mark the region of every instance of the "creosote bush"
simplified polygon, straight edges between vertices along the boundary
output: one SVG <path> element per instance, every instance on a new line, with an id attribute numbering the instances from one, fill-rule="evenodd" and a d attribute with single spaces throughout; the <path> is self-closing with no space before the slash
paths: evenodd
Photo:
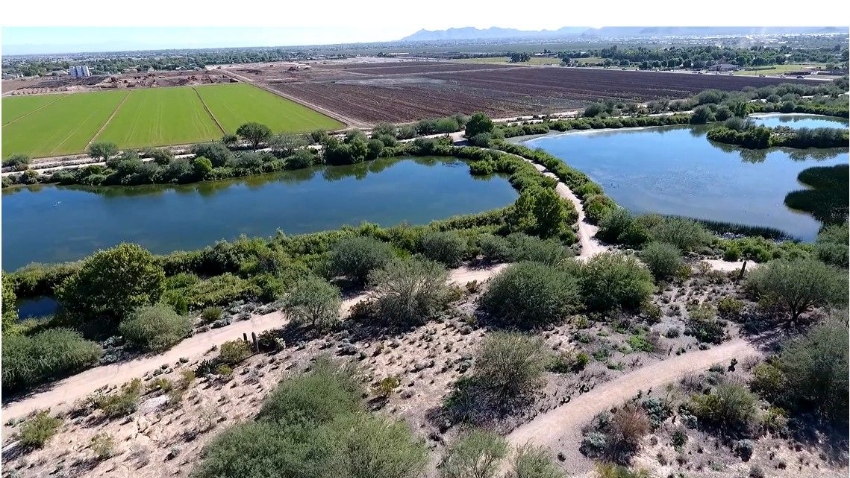
<path id="1" fill-rule="evenodd" d="M 225 342 L 220 346 L 219 351 L 218 361 L 225 364 L 234 365 L 250 357 L 252 353 L 249 343 L 241 339 L 236 339 L 236 340 Z"/>
<path id="2" fill-rule="evenodd" d="M 338 322 L 341 303 L 341 294 L 338 288 L 321 278 L 311 275 L 297 281 L 284 297 L 281 304 L 285 313 L 296 323 L 309 324 L 314 327 L 324 330 L 328 329 Z"/>
<path id="3" fill-rule="evenodd" d="M 73 330 L 64 328 L 46 329 L 33 335 L 24 335 L 4 333 L 2 347 L 2 387 L 5 392 L 14 392 L 75 373 L 97 363 L 103 353 L 101 348 L 97 343 L 83 339 L 79 333 Z"/>
<path id="4" fill-rule="evenodd" d="M 21 424 L 18 436 L 21 445 L 26 448 L 42 448 L 47 442 L 51 438 L 55 435 L 62 424 L 62 420 L 56 417 L 51 417 L 46 409 L 38 412 L 32 417 L 26 420 Z"/>
<path id="5" fill-rule="evenodd" d="M 344 276 L 358 283 L 362 284 L 366 282 L 370 272 L 382 268 L 393 259 L 393 252 L 390 245 L 374 238 L 364 237 L 349 237 L 341 240 L 331 248 L 328 261 L 328 271 L 335 276 Z"/>
<path id="6" fill-rule="evenodd" d="M 579 283 L 582 296 L 587 307 L 592 310 L 611 310 L 619 307 L 626 309 L 636 309 L 652 294 L 654 287 L 651 273 L 633 257 L 617 253 L 608 252 L 596 256 L 587 261 L 581 268 Z"/>
<path id="7" fill-rule="evenodd" d="M 458 267 L 462 262 L 466 253 L 467 247 L 466 240 L 454 231 L 436 232 L 425 233 L 421 238 L 419 246 L 423 255 L 429 259 L 443 264 L 447 267 L 452 268 Z"/>
<path id="8" fill-rule="evenodd" d="M 675 245 L 666 243 L 652 242 L 644 248 L 640 255 L 641 260 L 645 263 L 655 278 L 659 280 L 670 280 L 677 276 L 681 271 L 684 265 L 681 252 Z"/>
<path id="9" fill-rule="evenodd" d="M 368 277 L 375 303 L 376 313 L 380 319 L 394 326 L 406 326 L 424 323 L 445 307 L 449 299 L 449 289 L 446 283 L 449 274 L 441 264 L 428 260 L 412 259 L 395 259 L 382 268 L 374 271 Z"/>
<path id="10" fill-rule="evenodd" d="M 487 336 L 481 345 L 475 360 L 473 375 L 476 379 L 480 380 L 485 387 L 494 393 L 498 400 L 506 402 L 533 393 L 540 384 L 541 377 L 548 358 L 544 350 L 542 341 L 538 338 L 522 334 L 503 332 L 494 332 Z"/>
<path id="11" fill-rule="evenodd" d="M 460 436 L 455 443 L 448 448 L 438 468 L 441 478 L 493 478 L 498 471 L 500 461 L 507 455 L 508 445 L 504 438 L 493 432 L 473 429 Z"/>
<path id="12" fill-rule="evenodd" d="M 553 460 L 548 450 L 542 447 L 534 447 L 526 444 L 518 449 L 512 461 L 512 468 L 506 476 L 506 478 L 567 478 L 564 473 Z"/>
<path id="13" fill-rule="evenodd" d="M 510 266 L 493 278 L 487 290 L 481 298 L 481 302 L 484 308 L 501 322 L 518 327 L 532 328 L 560 321 L 569 313 L 577 309 L 580 301 L 577 280 L 565 271 L 539 263 L 523 262 Z"/>
<path id="14" fill-rule="evenodd" d="M 129 345 L 139 350 L 159 352 L 169 349 L 188 335 L 192 328 L 192 320 L 188 317 L 179 315 L 169 306 L 165 305 L 143 306 L 133 312 L 129 318 L 120 323 L 119 330 Z"/>
<path id="15" fill-rule="evenodd" d="M 734 437 L 747 436 L 755 416 L 757 399 L 745 386 L 735 383 L 720 383 L 711 394 L 698 394 L 691 397 L 690 409 L 697 418 L 702 427 L 719 431 L 723 436 Z"/>

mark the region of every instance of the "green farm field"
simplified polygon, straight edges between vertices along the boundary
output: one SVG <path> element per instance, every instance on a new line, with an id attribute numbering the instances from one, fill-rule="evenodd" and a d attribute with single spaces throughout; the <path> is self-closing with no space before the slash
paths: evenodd
<path id="1" fill-rule="evenodd" d="M 41 157 L 83 153 L 91 142 L 108 141 L 116 143 L 119 148 L 138 148 L 192 143 L 220 139 L 225 131 L 233 133 L 243 123 L 254 121 L 268 125 L 275 132 L 304 132 L 319 129 L 336 129 L 342 127 L 341 123 L 301 105 L 247 84 L 162 88 L 2 98 L 2 155 L 4 159 L 16 154 Z"/>
<path id="2" fill-rule="evenodd" d="M 229 133 L 234 133 L 239 126 L 246 122 L 245 118 L 267 125 L 275 132 L 307 132 L 319 129 L 339 129 L 343 124 L 311 109 L 248 84 L 241 84 L 200 86 L 195 89 L 220 125 Z"/>
<path id="3" fill-rule="evenodd" d="M 220 138 L 224 134 L 205 110 L 195 90 L 190 87 L 176 87 L 172 88 L 156 88 L 133 91 L 114 117 L 95 140 L 112 142 L 123 148 L 139 148 L 149 146 L 161 146 L 173 144 L 183 144 Z"/>
<path id="4" fill-rule="evenodd" d="M 2 157 L 6 158 L 14 154 L 20 153 L 35 157 L 52 156 L 82 152 L 128 94 L 124 91 L 63 95 L 61 100 L 51 103 L 32 113 L 2 126 Z M 15 104 L 17 100 L 30 98 L 4 98 L 2 103 L 4 111 L 8 108 L 14 111 L 20 111 Z M 57 95 L 50 95 L 52 100 Z M 7 108 L 7 104 L 15 105 Z"/>

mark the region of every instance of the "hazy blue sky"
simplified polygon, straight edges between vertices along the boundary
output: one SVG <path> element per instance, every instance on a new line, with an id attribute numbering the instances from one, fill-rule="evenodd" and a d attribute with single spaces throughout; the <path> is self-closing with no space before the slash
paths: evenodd
<path id="1" fill-rule="evenodd" d="M 9 2 L 3 7 L 2 54 L 52 53 L 154 49 L 301 45 L 388 41 L 396 40 L 422 29 L 433 30 L 470 26 L 479 28 L 500 27 L 529 30 L 552 29 L 568 26 L 620 26 L 819 25 L 831 18 L 846 18 L 847 2 L 830 5 L 831 16 L 824 16 L 819 9 L 765 9 L 762 2 L 742 2 L 738 0 L 712 0 L 710 9 L 705 9 L 695 16 L 682 9 L 680 0 L 606 0 L 602 2 L 573 2 L 562 0 L 537 0 L 528 6 L 508 2 L 509 8 L 479 2 L 452 0 L 433 0 L 403 3 L 396 0 L 325 0 L 308 2 L 252 0 L 248 6 L 237 3 L 213 3 L 199 8 L 196 3 L 177 0 L 146 0 L 139 5 L 111 0 L 80 0 L 73 2 L 49 0 L 36 6 L 23 2 Z"/>

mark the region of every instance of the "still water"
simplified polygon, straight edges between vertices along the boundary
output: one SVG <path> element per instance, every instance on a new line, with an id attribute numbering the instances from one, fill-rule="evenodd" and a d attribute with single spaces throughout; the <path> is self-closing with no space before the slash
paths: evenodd
<path id="1" fill-rule="evenodd" d="M 156 253 L 202 248 L 221 239 L 234 239 L 241 234 L 269 237 L 279 229 L 288 234 L 306 233 L 337 228 L 343 225 L 357 225 L 364 221 L 390 226 L 402 223 L 421 224 L 455 215 L 475 213 L 508 206 L 518 195 L 503 177 L 477 178 L 470 175 L 466 164 L 457 158 L 418 158 L 381 159 L 353 166 L 320 167 L 240 179 L 175 186 L 154 185 L 148 186 L 90 188 L 80 187 L 44 186 L 2 191 L 2 267 L 9 272 L 32 262 L 50 263 L 80 259 L 101 248 L 107 248 L 124 241 L 138 243 Z"/>
<path id="2" fill-rule="evenodd" d="M 786 193 L 805 188 L 797 180 L 798 172 L 810 167 L 848 164 L 848 150 L 768 150 L 754 151 L 710 142 L 704 137 L 709 127 L 673 126 L 656 128 L 578 132 L 535 138 L 524 142 L 527 147 L 541 148 L 565 161 L 569 165 L 584 172 L 603 187 L 606 193 L 620 205 L 637 214 L 653 212 L 711 220 L 777 228 L 796 238 L 808 241 L 814 240 L 821 224 L 808 214 L 789 209 L 783 204 Z M 846 127 L 847 122 L 836 118 L 810 118 L 808 123 L 794 122 L 793 127 L 816 127 L 827 123 L 832 127 Z M 773 116 L 764 120 L 780 122 L 783 117 Z"/>

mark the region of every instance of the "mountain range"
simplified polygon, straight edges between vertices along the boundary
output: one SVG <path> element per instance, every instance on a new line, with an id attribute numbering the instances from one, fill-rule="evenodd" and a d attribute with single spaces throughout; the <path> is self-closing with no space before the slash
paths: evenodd
<path id="1" fill-rule="evenodd" d="M 437 31 L 421 30 L 400 40 L 401 41 L 481 40 L 508 39 L 552 39 L 572 37 L 603 38 L 670 36 L 714 36 L 737 35 L 773 35 L 829 33 L 847 33 L 847 27 L 604 27 L 600 28 L 580 27 L 565 27 L 555 30 L 523 30 L 495 27 L 484 29 L 469 27 L 463 27 Z"/>

